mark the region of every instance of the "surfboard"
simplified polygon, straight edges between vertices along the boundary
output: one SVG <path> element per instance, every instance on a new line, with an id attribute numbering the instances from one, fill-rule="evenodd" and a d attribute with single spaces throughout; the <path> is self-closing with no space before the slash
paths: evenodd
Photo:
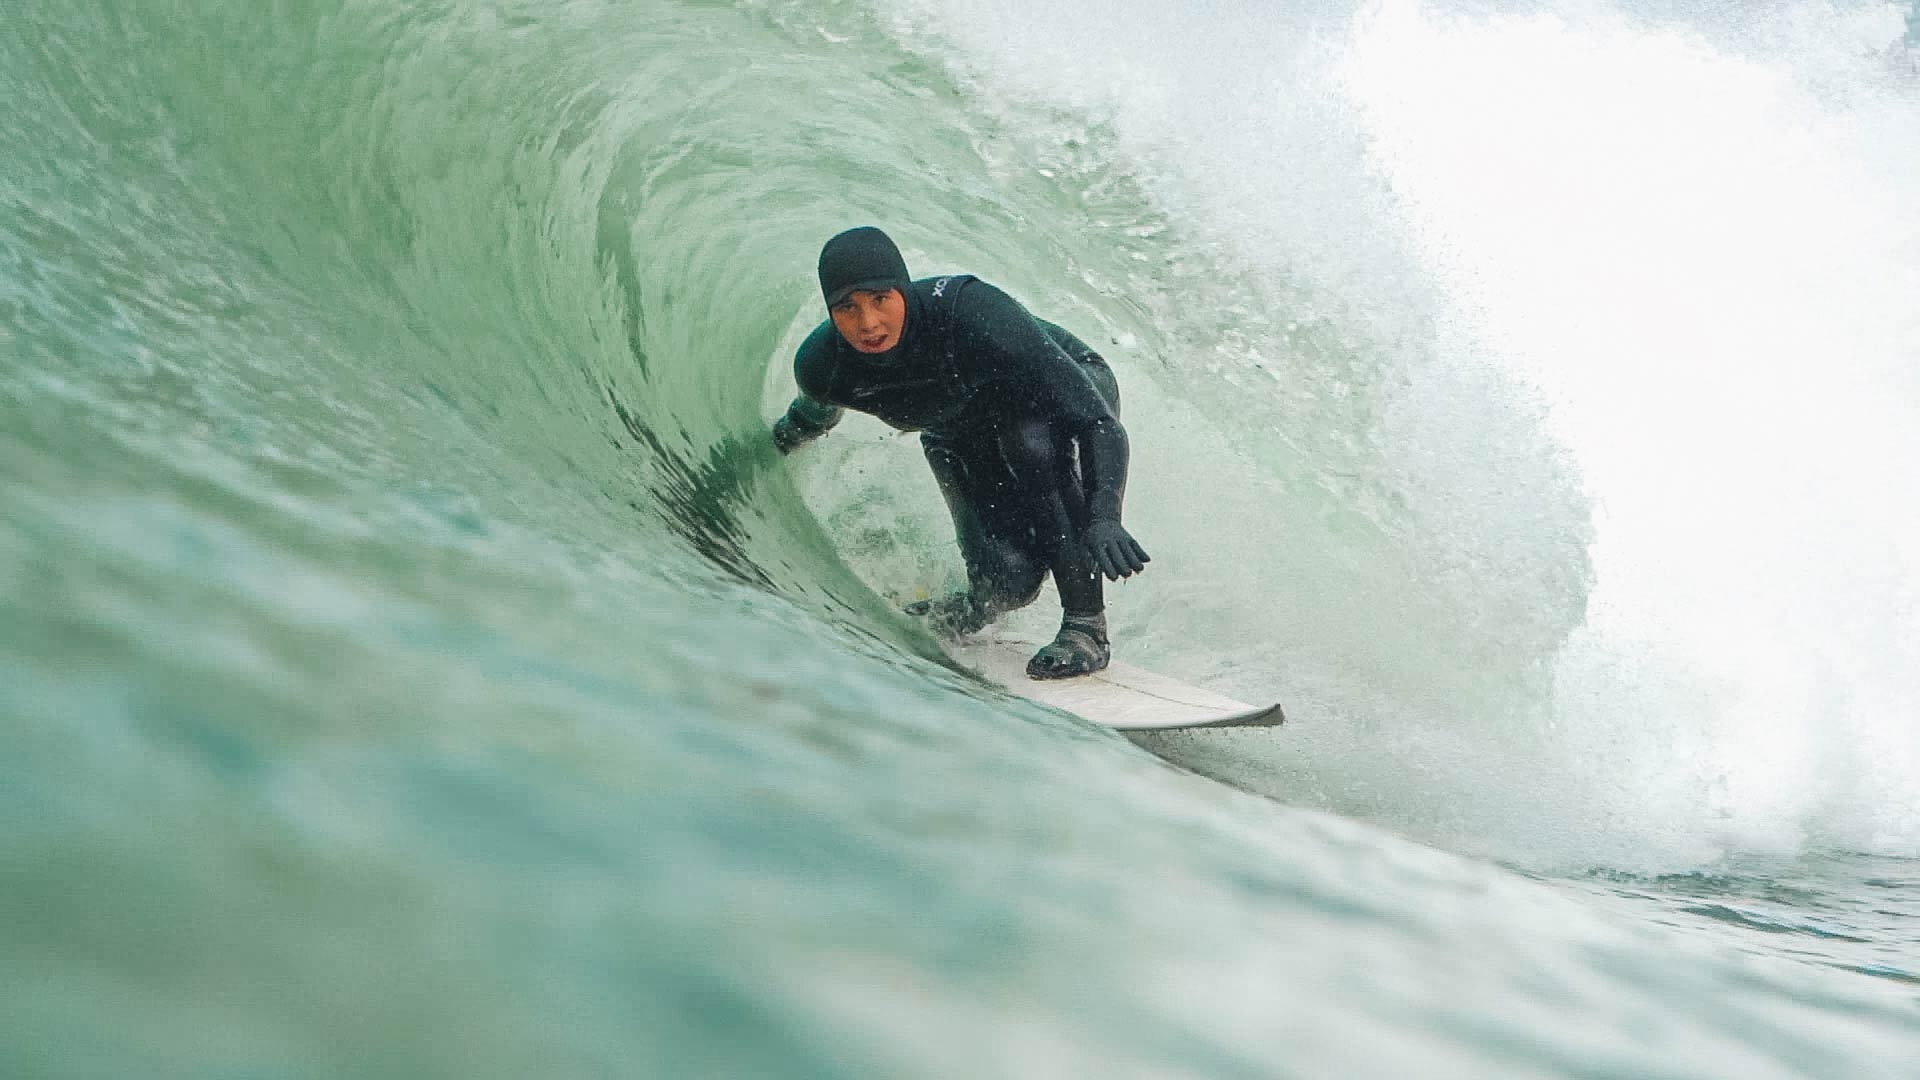
<path id="1" fill-rule="evenodd" d="M 1112 662 L 1107 669 L 1091 675 L 1052 680 L 1035 680 L 1026 674 L 1026 663 L 1042 643 L 1003 637 L 972 640 L 952 647 L 957 659 L 989 680 L 1019 696 L 1075 714 L 1091 722 L 1122 731 L 1155 731 L 1237 727 L 1276 727 L 1285 721 L 1280 703 L 1253 705 L 1121 662 Z"/>

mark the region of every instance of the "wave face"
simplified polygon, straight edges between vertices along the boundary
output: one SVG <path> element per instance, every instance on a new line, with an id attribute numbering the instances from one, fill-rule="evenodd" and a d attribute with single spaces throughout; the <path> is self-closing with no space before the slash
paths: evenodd
<path id="1" fill-rule="evenodd" d="M 184 4 L 19 0 L 0 45 L 0 635 L 0 953 L 6 1075 L 1493 1075 L 1892 1076 L 1920 1054 L 1911 989 L 1920 864 L 1917 484 L 1920 103 L 1907 12 L 1877 5 L 1697 12 L 1678 5 L 1217 4 L 1177 17 L 1145 3 L 518 0 Z M 1288 731 L 1122 739 L 989 692 L 953 670 L 897 603 L 960 580 L 947 523 L 914 445 L 858 418 L 789 460 L 767 444 L 794 346 L 821 316 L 809 273 L 822 238 L 857 222 L 887 226 L 918 273 L 977 272 L 1102 348 L 1122 378 L 1134 451 L 1128 522 L 1156 556 L 1152 572 L 1109 593 L 1120 655 L 1238 695 L 1286 700 Z M 1014 621 L 1045 630 L 1049 600 Z"/>

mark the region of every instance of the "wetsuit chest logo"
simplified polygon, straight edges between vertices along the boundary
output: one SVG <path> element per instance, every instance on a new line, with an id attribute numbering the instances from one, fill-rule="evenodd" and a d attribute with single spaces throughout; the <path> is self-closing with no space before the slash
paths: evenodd
<path id="1" fill-rule="evenodd" d="M 922 390 L 938 384 L 938 378 L 921 377 L 913 379 L 856 387 L 849 390 L 849 396 L 857 400 L 867 399 L 894 392 L 906 390 Z"/>

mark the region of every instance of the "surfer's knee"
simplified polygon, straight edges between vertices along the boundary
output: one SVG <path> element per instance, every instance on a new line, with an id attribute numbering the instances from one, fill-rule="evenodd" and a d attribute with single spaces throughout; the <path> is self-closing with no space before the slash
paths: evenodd
<path id="1" fill-rule="evenodd" d="M 1019 609 L 1033 603 L 1039 596 L 1041 576 L 1036 576 L 1029 581 L 1016 584 L 1004 583 L 992 591 L 987 599 L 990 606 L 997 613 Z"/>
<path id="2" fill-rule="evenodd" d="M 1082 369 L 1116 418 L 1120 416 L 1120 393 L 1116 377 L 1107 363 L 1095 353 L 1091 358 L 1093 362 L 1083 362 Z"/>
<path id="3" fill-rule="evenodd" d="M 980 546 L 969 561 L 969 571 L 975 593 L 994 612 L 1005 612 L 1026 606 L 1037 598 L 1048 568 L 1044 565 L 1007 542 L 991 542 Z"/>
<path id="4" fill-rule="evenodd" d="M 1001 435 L 1001 451 L 1017 473 L 1029 476 L 1052 476 L 1059 455 L 1058 440 L 1052 423 L 1043 419 L 1030 419 L 1011 424 Z"/>

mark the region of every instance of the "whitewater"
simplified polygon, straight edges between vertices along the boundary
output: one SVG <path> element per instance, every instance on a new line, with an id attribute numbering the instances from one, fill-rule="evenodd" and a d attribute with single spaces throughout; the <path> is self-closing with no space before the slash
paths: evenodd
<path id="1" fill-rule="evenodd" d="M 268 4 L 18 0 L 0 26 L 0 1076 L 1920 1078 L 1920 234 L 1920 13 L 1900 3 L 1702 4 L 1600 0 L 1159 4 L 985 0 L 301 0 Z M 886 227 L 917 274 L 977 273 L 1100 349 L 1119 375 L 1133 450 L 1126 524 L 1155 557 L 1146 575 L 1107 590 L 1116 657 L 1244 699 L 1286 702 L 1285 729 L 1124 737 L 1001 694 L 958 669 L 899 606 L 963 580 L 949 525 L 916 443 L 859 416 L 787 459 L 766 432 L 792 394 L 791 353 L 822 316 L 811 268 L 824 238 L 859 223 Z M 1046 628 L 1047 598 L 1014 627 Z"/>

